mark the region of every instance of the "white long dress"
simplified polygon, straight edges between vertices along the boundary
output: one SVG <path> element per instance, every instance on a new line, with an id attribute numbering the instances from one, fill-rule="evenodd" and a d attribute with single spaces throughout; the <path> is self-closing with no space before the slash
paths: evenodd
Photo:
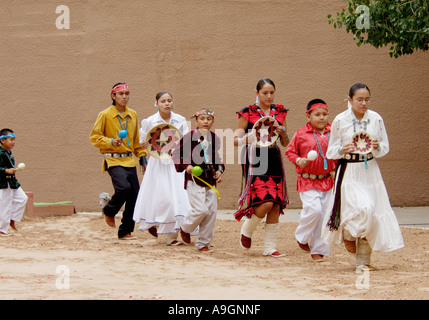
<path id="1" fill-rule="evenodd" d="M 351 142 L 351 138 L 355 132 L 364 130 L 370 133 L 374 139 L 379 140 L 379 149 L 372 151 L 374 158 L 367 162 L 367 169 L 364 162 L 348 162 L 341 186 L 341 221 L 338 230 L 330 231 L 327 226 L 331 213 L 334 200 L 334 191 L 331 197 L 329 208 L 325 215 L 322 232 L 322 239 L 331 244 L 340 244 L 343 239 L 343 230 L 347 231 L 355 238 L 366 237 L 373 251 L 388 252 L 402 248 L 404 244 L 402 234 L 394 212 L 391 207 L 389 198 L 376 159 L 385 155 L 389 152 L 389 143 L 383 120 L 380 115 L 368 109 L 362 120 L 358 121 L 354 115 L 350 103 L 348 109 L 337 116 L 331 126 L 331 135 L 326 158 L 335 159 L 343 158 L 339 151 L 343 146 Z"/>
<path id="2" fill-rule="evenodd" d="M 133 218 L 136 223 L 139 223 L 139 230 L 144 231 L 154 226 L 158 227 L 158 234 L 169 234 L 176 233 L 180 226 L 182 220 L 191 210 L 186 190 L 184 188 L 184 172 L 178 173 L 171 158 L 161 160 L 150 156 L 144 176 L 142 180 L 135 206 Z M 147 134 L 155 125 L 166 123 L 158 112 L 147 118 L 142 120 L 140 131 L 140 142 L 144 141 Z M 170 123 L 178 129 L 182 136 L 188 132 L 188 126 L 185 118 L 171 111 Z"/>

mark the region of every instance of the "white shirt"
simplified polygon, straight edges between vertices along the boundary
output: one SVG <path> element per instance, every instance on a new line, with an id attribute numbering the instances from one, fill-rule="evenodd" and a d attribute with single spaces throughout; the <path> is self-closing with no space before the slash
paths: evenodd
<path id="1" fill-rule="evenodd" d="M 146 138 L 147 133 L 155 126 L 159 124 L 167 123 L 161 116 L 158 110 L 158 112 L 141 121 L 140 136 L 140 143 L 144 142 Z M 182 136 L 183 136 L 189 131 L 186 118 L 178 114 L 171 111 L 170 117 L 170 121 L 169 123 L 176 127 L 179 131 Z"/>
<path id="2" fill-rule="evenodd" d="M 386 155 L 389 151 L 389 143 L 387 134 L 382 117 L 376 112 L 368 109 L 361 120 L 357 120 L 352 110 L 350 103 L 348 109 L 336 116 L 331 126 L 331 134 L 326 156 L 330 159 L 339 159 L 345 156 L 339 152 L 344 145 L 351 143 L 352 136 L 357 132 L 364 130 L 371 134 L 371 136 L 379 141 L 379 148 L 376 150 L 372 150 L 373 155 L 378 158 Z"/>

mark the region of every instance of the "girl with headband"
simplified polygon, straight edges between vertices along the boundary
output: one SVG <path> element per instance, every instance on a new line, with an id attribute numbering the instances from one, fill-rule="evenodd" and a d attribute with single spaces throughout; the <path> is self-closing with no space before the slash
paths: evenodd
<path id="1" fill-rule="evenodd" d="M 322 237 L 325 241 L 331 244 L 337 244 L 343 241 L 347 251 L 356 254 L 356 268 L 374 269 L 370 264 L 372 251 L 388 252 L 402 248 L 404 244 L 400 228 L 395 215 L 391 207 L 387 192 L 376 159 L 385 156 L 389 151 L 389 142 L 383 120 L 379 114 L 369 109 L 371 102 L 370 90 L 365 84 L 357 83 L 350 88 L 348 96 L 348 109 L 341 113 L 334 119 L 331 129 L 331 135 L 327 152 L 327 158 L 338 160 L 334 190 L 323 224 Z M 369 153 L 363 154 L 357 150 L 357 146 L 351 140 L 354 134 L 362 131 L 369 134 L 373 139 L 367 142 Z"/>
<path id="2" fill-rule="evenodd" d="M 239 200 L 239 209 L 234 216 L 239 221 L 245 216 L 246 220 L 243 224 L 241 230 L 240 243 L 243 248 L 250 249 L 252 234 L 265 216 L 266 218 L 263 256 L 280 257 L 285 255 L 279 253 L 276 247 L 279 230 L 279 218 L 288 203 L 285 174 L 281 152 L 275 142 L 271 147 L 263 148 L 255 147 L 251 144 L 255 137 L 251 131 L 254 125 L 261 117 L 270 116 L 276 120 L 277 125 L 275 129 L 279 135 L 282 146 L 287 146 L 289 142 L 286 123 L 287 109 L 281 104 L 273 104 L 275 86 L 271 79 L 266 78 L 259 81 L 256 88 L 257 103 L 244 108 L 238 112 L 238 124 L 233 143 L 237 146 L 243 146 L 243 176 L 245 186 Z M 258 157 L 260 161 L 258 166 L 251 160 Z M 247 198 L 247 208 L 241 209 L 244 203 Z"/>
<path id="3" fill-rule="evenodd" d="M 157 239 L 158 234 L 166 234 L 167 245 L 177 246 L 183 243 L 178 240 L 178 230 L 182 219 L 190 210 L 189 200 L 184 185 L 184 173 L 177 173 L 171 157 L 164 159 L 159 159 L 155 157 L 150 157 L 146 171 L 142 181 L 133 216 L 134 221 L 139 224 L 139 230 L 146 231 Z M 140 131 L 140 143 L 144 149 L 148 149 L 148 142 L 145 140 L 147 135 L 153 127 L 163 124 L 171 124 L 178 130 L 181 136 L 185 135 L 189 131 L 186 118 L 172 111 L 173 109 L 173 96 L 169 93 L 164 91 L 157 93 L 155 101 L 155 107 L 159 108 L 156 113 L 147 118 L 142 120 Z"/>

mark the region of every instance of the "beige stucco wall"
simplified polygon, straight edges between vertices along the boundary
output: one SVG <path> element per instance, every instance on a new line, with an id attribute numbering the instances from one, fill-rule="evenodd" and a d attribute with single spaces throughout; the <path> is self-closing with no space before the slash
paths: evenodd
<path id="1" fill-rule="evenodd" d="M 379 162 L 392 204 L 396 206 L 414 206 L 429 205 L 428 143 L 429 53 L 420 52 L 397 59 L 390 58 L 385 48 L 377 50 L 368 46 L 358 48 L 345 30 L 337 30 L 327 23 L 327 14 L 337 12 L 345 3 L 341 0 L 330 1 L 254 0 L 172 0 L 150 1 L 126 0 L 117 2 L 96 0 L 52 1 L 23 1 L 2 1 L 0 5 L 1 37 L 0 62 L 1 108 L 0 127 L 10 127 L 17 132 L 17 144 L 14 151 L 18 162 L 27 163 L 26 170 L 18 173 L 24 190 L 34 192 L 35 202 L 73 200 L 79 211 L 98 210 L 98 193 L 105 191 L 112 193 L 110 177 L 101 171 L 101 159 L 97 149 L 89 143 L 89 133 L 99 112 L 110 105 L 109 90 L 114 83 L 125 80 L 131 87 L 130 107 L 137 110 L 140 120 L 154 113 L 154 98 L 157 91 L 168 90 L 174 95 L 176 112 L 188 117 L 201 106 L 208 106 L 216 111 L 215 128 L 234 129 L 237 123 L 235 112 L 254 101 L 254 87 L 261 77 L 270 77 L 277 84 L 276 101 L 289 107 L 288 126 L 291 135 L 306 122 L 304 111 L 307 101 L 316 97 L 324 99 L 330 107 L 331 120 L 346 107 L 344 100 L 349 87 L 356 82 L 365 82 L 372 90 L 373 109 L 383 116 L 389 135 L 391 152 Z M 221 193 L 220 208 L 235 208 L 241 185 L 241 167 L 237 164 L 228 164 L 223 183 L 218 187 Z M 56 29 L 56 6 L 66 3 L 70 10 L 70 29 Z M 291 208 L 297 208 L 301 205 L 295 186 L 294 167 L 286 162 Z"/>

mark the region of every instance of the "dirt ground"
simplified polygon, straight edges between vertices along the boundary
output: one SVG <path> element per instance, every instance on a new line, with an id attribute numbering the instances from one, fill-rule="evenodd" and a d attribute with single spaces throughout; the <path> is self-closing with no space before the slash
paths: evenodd
<path id="1" fill-rule="evenodd" d="M 35 300 L 40 299 L 69 300 L 126 300 L 130 299 L 147 300 L 234 300 L 357 299 L 373 300 L 402 299 L 429 300 L 429 229 L 402 227 L 406 247 L 391 253 L 373 253 L 372 263 L 378 270 L 356 274 L 354 264 L 354 255 L 350 254 L 340 245 L 332 247 L 330 256 L 324 263 L 313 263 L 309 254 L 298 248 L 294 236 L 297 223 L 281 222 L 278 250 L 288 255 L 282 258 L 263 257 L 263 225 L 259 226 L 254 236 L 252 249 L 244 251 L 238 243 L 241 222 L 229 220 L 217 220 L 214 238 L 212 242 L 214 252 L 209 254 L 198 253 L 194 245 L 171 247 L 165 245 L 165 236 L 160 235 L 158 239 L 137 230 L 133 233 L 139 239 L 126 241 L 117 239 L 116 230 L 107 226 L 101 215 L 76 215 L 63 217 L 25 218 L 18 224 L 19 232 L 10 231 L 11 237 L 0 237 L 0 300 L 12 299 Z"/>

